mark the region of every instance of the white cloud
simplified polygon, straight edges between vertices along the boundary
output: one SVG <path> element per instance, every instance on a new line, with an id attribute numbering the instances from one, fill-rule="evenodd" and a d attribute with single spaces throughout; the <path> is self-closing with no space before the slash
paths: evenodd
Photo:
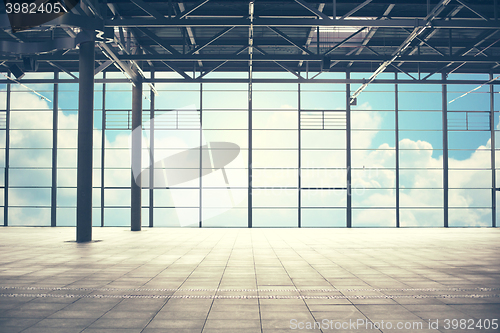
<path id="1" fill-rule="evenodd" d="M 416 207 L 436 207 L 442 204 L 442 190 L 428 190 L 416 188 L 438 188 L 442 186 L 441 169 L 443 164 L 442 156 L 432 157 L 432 145 L 427 141 L 404 139 L 399 142 L 402 155 L 401 168 L 414 166 L 423 170 L 401 169 L 401 177 L 405 177 L 406 189 L 401 191 L 401 202 Z M 353 151 L 353 165 L 359 167 L 366 166 L 365 170 L 353 170 L 352 187 L 377 189 L 395 186 L 395 172 L 389 168 L 394 168 L 395 160 L 395 150 L 387 143 L 382 143 L 376 151 L 360 150 L 360 153 Z M 51 146 L 52 138 L 35 129 L 52 129 L 52 112 L 26 111 L 16 113 L 12 120 L 14 127 L 33 129 L 32 131 L 20 131 L 11 137 L 11 146 L 30 147 Z M 450 181 L 453 176 L 453 187 L 463 188 L 449 192 L 450 207 L 473 207 L 485 202 L 489 205 L 486 191 L 475 191 L 466 189 L 472 187 L 489 187 L 490 180 L 485 175 L 485 171 L 465 171 L 460 173 L 450 170 Z M 172 135 L 173 132 L 166 131 L 162 134 L 157 131 L 156 148 L 165 147 L 174 148 L 181 151 L 199 144 L 198 132 L 175 132 L 182 135 Z M 491 214 L 490 210 L 474 209 L 450 209 L 450 225 L 489 225 Z M 443 217 L 439 210 L 406 210 L 401 210 L 402 225 L 441 225 Z M 490 140 L 464 160 L 449 159 L 449 167 L 459 169 L 489 168 Z M 380 226 L 393 225 L 395 215 L 393 210 L 358 210 L 354 216 L 354 224 Z M 393 207 L 395 194 L 393 190 L 371 192 L 367 190 L 360 200 L 361 204 L 370 207 Z M 27 224 L 47 222 L 47 209 L 12 209 L 10 220 Z M 358 128 L 380 128 L 383 118 L 375 111 L 355 111 L 352 120 Z M 27 110 L 40 109 L 49 109 L 49 104 L 30 93 L 19 93 L 13 94 L 13 104 L 21 108 L 25 104 Z M 130 165 L 129 150 L 107 150 L 106 155 L 106 165 L 126 168 Z M 273 114 L 267 119 L 266 127 L 277 127 L 298 122 L 293 112 L 280 111 Z M 51 167 L 51 155 L 41 153 L 25 154 L 17 161 L 20 165 L 31 166 L 43 165 Z M 254 137 L 256 146 L 275 145 L 277 150 L 289 143 L 290 138 L 278 135 L 273 137 Z M 128 184 L 130 180 L 130 171 L 107 172 L 107 184 Z M 111 140 L 106 137 L 106 148 L 129 148 L 129 134 L 119 134 Z M 365 149 L 371 146 L 377 131 L 358 132 L 356 147 Z M 59 113 L 59 124 L 60 128 L 76 128 L 77 118 L 76 114 L 67 114 Z M 75 142 L 74 131 L 59 131 L 59 142 Z M 112 203 L 129 200 L 127 191 L 107 194 L 117 197 L 108 197 Z M 75 183 L 74 175 L 68 172 L 61 172 L 59 178 L 60 184 Z M 100 131 L 94 131 L 94 147 L 100 147 L 101 140 Z M 268 182 L 277 186 L 285 180 L 273 179 Z M 233 177 L 242 178 L 245 174 L 237 173 Z M 150 144 L 144 137 L 143 148 Z M 367 104 L 360 107 L 366 110 L 371 110 Z M 143 166 L 148 162 L 146 155 L 143 160 Z M 291 107 L 288 105 L 282 105 L 283 110 Z M 211 176 L 223 179 L 217 173 Z M 328 159 L 338 159 L 338 157 L 324 157 Z M 109 221 L 116 225 L 121 221 Z M 344 173 L 340 172 L 337 177 L 343 177 Z M 158 151 L 159 156 L 165 152 Z M 12 200 L 24 198 L 14 198 L 12 193 Z"/>

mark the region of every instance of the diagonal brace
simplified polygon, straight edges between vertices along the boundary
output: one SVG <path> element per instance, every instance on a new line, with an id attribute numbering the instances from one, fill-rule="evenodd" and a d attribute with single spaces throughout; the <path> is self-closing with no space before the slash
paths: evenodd
<path id="1" fill-rule="evenodd" d="M 319 18 L 327 20 L 330 20 L 330 18 L 325 14 L 319 10 L 313 7 L 309 6 L 309 4 L 308 4 L 302 0 L 295 0 L 295 2 L 296 2 L 311 12 L 319 17 Z"/>
<path id="2" fill-rule="evenodd" d="M 270 27 L 268 26 L 269 29 L 273 31 L 288 42 L 302 51 L 307 53 L 307 54 L 311 55 L 313 54 L 310 50 L 306 49 L 303 47 L 294 42 L 285 34 L 278 29 L 276 28 Z"/>
<path id="3" fill-rule="evenodd" d="M 208 2 L 210 0 L 203 0 L 201 1 L 195 5 L 190 9 L 183 12 L 176 16 L 176 19 L 182 19 L 184 18 Z"/>
<path id="4" fill-rule="evenodd" d="M 229 27 L 224 29 L 215 35 L 211 40 L 187 53 L 189 55 L 195 54 L 215 41 L 236 27 L 232 26 L 234 27 Z"/>

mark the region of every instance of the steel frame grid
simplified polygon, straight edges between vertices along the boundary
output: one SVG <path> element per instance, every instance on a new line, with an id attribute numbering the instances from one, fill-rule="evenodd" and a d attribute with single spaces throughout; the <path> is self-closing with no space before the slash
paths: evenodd
<path id="1" fill-rule="evenodd" d="M 205 0 L 198 4 L 194 1 L 172 2 L 167 5 L 153 1 L 134 0 L 120 1 L 98 1 L 88 10 L 89 3 L 82 3 L 83 10 L 65 15 L 43 26 L 15 34 L 5 27 L 0 35 L 0 50 L 5 51 L 3 58 L 10 63 L 19 63 L 19 54 L 35 54 L 44 69 L 55 67 L 65 71 L 76 70 L 74 62 L 78 60 L 77 52 L 72 51 L 78 43 L 78 36 L 74 28 L 86 31 L 100 31 L 98 35 L 111 40 L 110 46 L 103 44 L 106 54 L 113 59 L 124 72 L 131 73 L 129 65 L 137 67 L 137 60 L 149 61 L 142 66 L 144 70 L 166 66 L 183 75 L 198 63 L 202 70 L 209 71 L 211 62 L 218 60 L 223 61 L 216 68 L 230 61 L 241 61 L 229 70 L 246 71 L 248 57 L 232 52 L 246 44 L 236 30 L 246 31 L 250 26 L 271 32 L 260 40 L 256 40 L 255 47 L 261 45 L 266 47 L 268 55 L 255 55 L 254 62 L 267 61 L 262 69 L 273 70 L 280 61 L 294 61 L 289 68 L 294 71 L 300 71 L 303 61 L 319 64 L 327 54 L 308 52 L 308 41 L 311 28 L 320 27 L 352 28 L 361 26 L 375 31 L 363 47 L 385 47 L 387 52 L 379 51 L 374 58 L 366 57 L 371 52 L 343 52 L 337 48 L 335 53 L 329 55 L 336 61 L 346 62 L 352 71 L 367 71 L 368 67 L 358 67 L 369 61 L 381 63 L 391 60 L 391 53 L 411 42 L 400 32 L 407 28 L 413 39 L 421 40 L 417 33 L 411 34 L 410 29 L 435 32 L 456 30 L 460 38 L 442 42 L 439 34 L 420 43 L 418 55 L 408 57 L 404 54 L 398 55 L 398 67 L 417 61 L 419 70 L 436 62 L 469 64 L 460 70 L 487 72 L 498 63 L 487 57 L 464 57 L 464 54 L 448 59 L 442 52 L 446 49 L 474 48 L 480 53 L 486 50 L 480 44 L 487 40 L 494 41 L 488 32 L 500 30 L 497 3 L 479 0 L 472 5 L 461 1 L 444 0 L 428 2 L 426 12 L 418 0 L 408 0 L 389 5 L 367 0 L 360 4 L 344 1 L 327 2 L 298 0 L 289 2 L 261 1 L 257 4 L 255 18 L 244 15 L 235 15 L 235 11 L 242 11 L 248 7 L 248 1 L 237 1 Z M 500 45 L 490 44 L 490 58 L 498 54 Z M 42 54 L 57 48 L 57 44 L 70 52 Z M 491 63 L 478 68 L 468 67 L 479 60 Z M 105 62 L 109 59 L 100 52 L 95 59 Z M 395 41 L 394 43 L 377 45 L 379 39 Z M 333 71 L 345 71 L 344 66 L 334 66 Z M 172 57 L 177 58 L 179 65 L 172 63 Z M 220 59 L 210 57 L 218 53 Z M 296 59 L 286 57 L 295 55 L 300 57 Z M 343 45 L 348 38 L 336 44 Z M 45 45 L 35 43 L 42 40 Z M 172 15 L 173 8 L 178 14 Z M 485 32 L 488 36 L 481 40 Z"/>
<path id="2" fill-rule="evenodd" d="M 447 155 L 448 148 L 446 143 L 447 141 L 447 133 L 446 129 L 447 119 L 447 93 L 446 93 L 448 84 L 444 83 L 442 85 L 443 107 L 442 111 L 443 115 L 443 120 L 446 119 L 443 123 L 443 154 Z M 8 189 L 11 188 L 8 184 L 8 172 L 9 166 L 7 163 L 6 168 L 6 176 L 5 197 L 5 201 L 6 205 L 4 208 L 7 217 L 4 221 L 4 225 L 8 225 Z M 102 177 L 101 182 L 101 193 L 106 188 L 110 188 L 104 186 L 104 171 L 105 151 L 104 144 L 101 152 L 102 156 L 101 163 L 101 173 Z M 8 92 L 7 97 L 7 119 L 11 120 L 10 119 L 10 102 L 11 90 L 10 85 L 13 83 L 7 82 L 7 89 Z M 105 79 L 102 80 L 103 84 L 103 124 L 105 124 L 106 111 L 105 94 L 106 88 Z M 489 93 L 490 97 L 491 113 L 491 118 L 493 122 L 494 105 L 493 100 L 493 84 L 490 84 L 490 89 Z M 446 174 L 448 170 L 444 164 L 443 167 L 444 176 L 443 180 L 445 183 L 443 188 L 445 195 L 445 204 L 446 200 L 447 188 L 448 188 L 446 178 L 447 180 Z M 6 160 L 8 160 L 9 144 L 8 146 L 9 138 L 9 126 L 10 122 L 7 120 L 6 129 L 7 127 L 6 146 Z M 395 103 L 396 122 L 397 120 L 398 109 L 397 105 L 398 95 L 398 90 L 399 84 L 395 83 Z M 103 202 L 105 196 L 101 195 L 101 225 L 105 226 L 103 210 L 105 206 L 104 206 Z M 495 157 L 494 150 L 492 150 L 491 158 L 492 160 L 492 172 L 495 173 Z M 350 83 L 348 73 L 346 73 L 346 99 L 349 96 L 348 91 L 348 87 Z M 59 81 L 55 75 L 55 79 L 51 81 L 53 81 L 54 88 L 54 92 L 57 92 L 57 86 Z M 446 220 L 447 213 L 446 204 L 444 209 L 445 215 L 444 226 L 447 227 L 447 218 Z M 491 208 L 493 213 L 494 211 L 495 213 L 496 203 L 492 202 Z M 492 226 L 496 228 L 496 219 L 494 216 L 492 219 Z M 495 180 L 495 176 L 493 174 L 492 179 L 493 182 L 492 187 L 493 192 L 495 191 L 494 184 Z M 446 75 L 443 75 L 441 82 L 448 82 Z M 153 215 L 150 215 L 150 226 L 153 226 Z M 52 226 L 55 226 L 55 217 L 56 216 L 52 215 Z M 104 140 L 106 128 L 105 129 L 105 125 L 102 130 L 103 140 Z M 399 206 L 398 204 L 396 208 L 395 208 L 397 216 L 399 216 Z M 494 131 L 494 126 L 489 127 L 493 133 L 492 136 L 493 138 L 495 134 Z M 200 99 L 202 92 L 203 87 L 200 83 Z M 154 209 L 153 208 L 152 201 L 149 207 L 150 211 Z M 53 109 L 58 111 L 58 106 L 54 104 Z M 301 206 L 299 202 L 298 209 L 300 215 Z M 398 82 L 397 77 L 397 73 L 395 73 L 395 82 Z M 300 117 L 300 110 L 301 106 L 299 105 L 298 117 Z M 57 131 L 57 126 L 53 126 L 53 131 Z M 57 189 L 52 186 L 52 194 Z M 351 209 L 347 209 L 348 214 L 352 212 L 352 206 Z M 398 129 L 395 133 L 396 136 L 400 134 Z M 346 108 L 350 108 L 350 106 L 346 101 Z M 154 105 L 152 105 L 152 114 L 154 114 Z M 346 153 L 350 153 L 351 149 L 346 149 Z M 396 167 L 397 175 L 399 172 L 400 168 Z M 495 195 L 494 193 L 491 200 L 495 200 Z M 447 164 L 447 159 L 445 158 L 443 163 Z M 297 88 L 300 93 L 300 84 L 299 84 Z M 490 81 L 493 76 L 493 74 L 490 74 Z M 467 80 L 462 83 L 471 83 Z M 53 139 L 56 139 L 57 134 L 55 134 Z M 249 116 L 251 116 L 251 110 L 249 110 Z M 399 187 L 395 189 L 399 193 Z M 152 132 L 153 137 L 154 135 L 154 128 Z M 296 129 L 300 132 L 301 130 L 300 128 Z M 346 131 L 346 135 L 348 135 L 349 131 Z M 251 206 L 248 207 L 250 213 Z M 52 212 L 54 207 L 51 205 Z M 452 82 L 457 82 L 455 79 L 455 81 L 449 80 Z M 478 84 L 483 81 L 477 81 Z M 298 189 L 299 193 L 302 187 Z M 154 101 L 154 93 L 153 97 L 152 101 Z M 53 100 L 57 101 L 57 97 Z M 398 222 L 396 225 L 396 228 L 398 226 Z M 152 198 L 150 195 L 150 201 Z M 400 219 L 397 217 L 397 221 Z M 300 99 L 300 94 L 299 95 L 299 101 Z M 153 190 L 151 188 L 151 193 Z M 203 110 L 200 112 L 203 113 Z M 300 127 L 300 121 L 299 124 Z M 53 181 L 54 184 L 54 178 Z M 201 192 L 201 186 L 200 189 Z M 351 224 L 352 227 L 352 221 Z"/>

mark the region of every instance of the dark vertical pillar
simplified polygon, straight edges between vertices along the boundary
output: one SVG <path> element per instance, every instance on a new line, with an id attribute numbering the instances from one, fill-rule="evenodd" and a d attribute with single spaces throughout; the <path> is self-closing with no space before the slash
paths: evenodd
<path id="1" fill-rule="evenodd" d="M 253 107 L 252 102 L 252 72 L 250 68 L 249 75 L 248 98 L 248 209 L 248 227 L 251 228 L 252 226 L 252 130 L 253 126 L 252 121 L 252 111 Z"/>
<path id="2" fill-rule="evenodd" d="M 87 242 L 92 240 L 92 176 L 93 122 L 94 86 L 94 62 L 95 57 L 94 48 L 94 41 L 80 43 L 79 49 L 79 99 L 78 122 L 78 151 L 77 174 L 77 242 Z"/>
<path id="3" fill-rule="evenodd" d="M 447 79 L 447 75 L 444 73 L 442 73 L 442 78 L 443 82 L 442 89 L 442 113 L 443 135 L 443 182 L 444 200 L 443 204 L 444 210 L 444 227 L 448 227 L 448 139 L 447 106 L 447 85 L 445 81 Z"/>
<path id="4" fill-rule="evenodd" d="M 51 226 L 55 228 L 57 219 L 56 217 L 57 199 L 57 172 L 58 132 L 58 83 L 55 83 L 53 89 L 54 92 L 53 97 L 53 129 L 52 152 L 52 176 L 51 199 Z M 59 76 L 59 72 L 55 71 L 54 77 L 57 82 Z"/>
<path id="5" fill-rule="evenodd" d="M 106 83 L 103 83 L 102 106 L 102 112 L 101 135 L 101 190 L 100 188 L 101 196 L 100 206 L 101 216 L 101 227 L 105 226 L 104 225 L 104 218 L 105 190 L 104 192 L 105 186 L 104 187 L 105 181 L 104 177 L 105 173 L 105 159 L 106 125 Z M 103 78 L 106 79 L 106 72 L 103 72 Z"/>
<path id="6" fill-rule="evenodd" d="M 396 171 L 395 177 L 396 205 L 396 227 L 400 227 L 400 196 L 399 187 L 400 189 L 399 180 L 399 175 L 400 177 L 399 168 L 399 123 L 398 119 L 399 109 L 398 82 L 395 85 L 395 155 L 396 159 L 395 163 Z M 398 74 L 399 73 L 395 72 L 395 76 L 396 82 L 398 79 Z"/>
<path id="7" fill-rule="evenodd" d="M 150 156 L 149 185 L 149 227 L 153 227 L 154 220 L 153 216 L 154 210 L 154 133 L 155 129 L 154 126 L 155 104 L 155 95 L 153 90 L 151 88 L 150 95 L 150 147 L 149 152 Z M 154 79 L 154 70 L 151 73 L 151 78 Z"/>
<path id="8" fill-rule="evenodd" d="M 8 218 L 9 196 L 9 175 L 10 153 L 10 119 L 11 97 L 11 84 L 7 82 L 6 110 L 6 124 L 5 137 L 6 135 L 5 142 L 5 159 L 4 182 L 4 221 L 3 225 L 8 227 Z"/>
<path id="9" fill-rule="evenodd" d="M 347 186 L 347 209 L 346 226 L 351 229 L 352 226 L 352 202 L 351 173 L 351 115 L 350 92 L 350 85 L 348 82 L 346 85 L 346 148 Z M 346 73 L 346 79 L 350 81 L 350 73 L 348 70 Z"/>
<path id="10" fill-rule="evenodd" d="M 131 158 L 132 169 L 139 173 L 141 172 L 142 152 L 142 81 L 137 80 L 132 87 L 132 119 Z M 131 231 L 141 231 L 141 215 L 142 201 L 141 194 L 142 189 L 141 174 L 134 180 L 134 175 L 132 170 L 131 189 Z"/>
<path id="11" fill-rule="evenodd" d="M 495 173 L 496 165 L 496 158 L 495 151 L 496 147 L 495 140 L 495 128 L 494 99 L 494 86 L 490 83 L 490 127 L 491 137 L 490 141 L 491 151 L 491 157 L 492 179 L 492 227 L 496 227 L 496 171 Z M 491 82 L 493 79 L 493 73 L 491 73 L 489 78 Z"/>

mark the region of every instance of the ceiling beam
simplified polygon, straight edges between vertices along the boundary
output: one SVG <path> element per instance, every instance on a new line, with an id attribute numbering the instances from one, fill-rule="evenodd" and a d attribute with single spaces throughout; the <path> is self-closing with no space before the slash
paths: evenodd
<path id="1" fill-rule="evenodd" d="M 307 3 L 302 0 L 295 0 L 295 2 L 296 2 L 311 12 L 316 15 L 320 18 L 326 20 L 331 20 L 327 15 L 322 12 L 322 10 L 312 7 Z M 324 8 L 324 3 L 323 6 Z M 321 7 L 321 4 L 320 5 Z"/>
<path id="2" fill-rule="evenodd" d="M 365 1 L 341 17 L 340 20 L 343 20 L 349 17 L 358 11 L 363 8 L 367 5 L 373 1 L 371 0 L 367 0 Z"/>
<path id="3" fill-rule="evenodd" d="M 495 35 L 498 31 L 499 30 L 491 32 L 486 32 L 479 37 L 473 45 L 470 45 L 463 50 L 459 51 L 454 54 L 454 57 L 457 57 L 457 59 L 461 59 L 458 57 L 463 57 L 478 47 L 487 40 Z M 443 71 L 451 66 L 456 62 L 462 62 L 462 63 L 459 67 L 463 66 L 464 64 L 468 62 L 470 63 L 472 61 L 459 60 L 455 60 L 457 61 L 451 61 L 444 66 L 437 70 L 427 75 L 424 79 L 425 80 L 437 73 L 439 73 Z M 456 67 L 453 71 L 457 71 Z M 473 57 L 474 59 L 477 55 L 477 54 Z"/>
<path id="4" fill-rule="evenodd" d="M 386 68 L 390 65 L 403 54 L 406 49 L 410 46 L 412 41 L 427 28 L 427 26 L 414 28 L 412 32 L 406 39 L 392 54 L 390 59 L 382 63 L 378 68 L 371 76 L 366 83 L 362 85 L 352 94 L 351 99 L 351 104 L 355 99 L 380 73 L 384 72 Z M 446 6 L 451 0 L 441 0 L 426 17 L 425 20 L 428 23 L 432 21 L 443 11 Z"/>
<path id="5" fill-rule="evenodd" d="M 395 63 L 391 63 L 390 65 L 397 70 L 405 74 L 414 80 L 416 80 L 416 78 L 412 76 L 412 75 L 407 72 L 403 70 L 399 67 L 395 65 L 393 64 Z M 366 46 L 366 48 L 375 54 L 379 56 L 381 55 L 370 47 Z"/>
<path id="6" fill-rule="evenodd" d="M 201 78 L 209 74 L 210 73 L 215 71 L 221 67 L 228 62 L 230 61 L 226 60 L 225 60 L 218 65 L 200 74 L 198 78 Z M 234 53 L 236 55 L 238 55 L 244 52 L 250 46 L 246 45 L 241 48 L 241 49 Z"/>
<path id="7" fill-rule="evenodd" d="M 480 13 L 462 0 L 455 0 L 459 3 L 468 9 L 482 19 L 486 21 L 489 21 L 489 18 L 488 18 L 484 15 Z"/>
<path id="8" fill-rule="evenodd" d="M 351 39 L 366 29 L 364 27 L 353 33 L 340 42 L 335 45 L 323 54 L 326 56 L 336 49 L 340 47 L 350 40 Z"/>
<path id="9" fill-rule="evenodd" d="M 208 2 L 210 0 L 203 0 L 201 1 L 189 9 L 182 12 L 178 15 L 177 14 L 176 19 L 182 19 L 186 17 L 197 9 L 199 8 Z"/>
<path id="10" fill-rule="evenodd" d="M 299 45 L 290 39 L 290 37 L 289 37 L 278 29 L 277 28 L 269 27 L 268 28 L 277 34 L 288 42 L 292 45 L 296 47 L 302 51 L 308 54 L 312 54 L 313 53 L 309 50 Z"/>
<path id="11" fill-rule="evenodd" d="M 193 30 L 191 27 L 186 27 L 185 29 L 192 47 L 195 48 L 196 48 L 197 43 L 196 42 Z M 181 13 L 185 11 L 186 9 L 183 2 L 181 0 L 178 4 L 179 10 Z M 201 67 L 203 67 L 203 63 L 200 61 L 198 61 L 198 65 Z"/>
<path id="12" fill-rule="evenodd" d="M 372 28 L 368 28 L 370 29 L 368 33 L 365 37 L 362 43 L 362 47 L 358 48 L 355 53 L 355 55 L 359 55 L 363 51 L 363 47 L 367 46 L 375 34 L 378 29 L 379 28 L 373 27 Z M 382 16 L 377 19 L 383 20 L 388 19 L 388 16 L 395 6 L 395 4 L 389 4 Z M 352 62 L 348 64 L 348 67 L 352 66 Z"/>
<path id="13" fill-rule="evenodd" d="M 154 33 L 150 30 L 146 28 L 135 28 L 138 30 L 142 32 L 156 43 L 165 50 L 174 55 L 180 55 L 180 52 L 179 52 L 165 41 L 159 37 Z"/>
<path id="14" fill-rule="evenodd" d="M 302 76 L 287 66 L 277 61 L 272 61 L 275 63 L 283 69 L 299 78 L 302 78 Z M 258 47 L 254 46 L 254 48 L 258 50 L 261 54 L 265 55 L 269 55 L 265 51 Z"/>
<path id="15" fill-rule="evenodd" d="M 347 20 L 322 20 L 307 18 L 254 18 L 253 23 L 253 27 L 313 27 L 317 26 L 340 27 L 357 27 L 361 26 L 368 27 L 400 27 L 411 28 L 426 27 L 441 28 L 499 29 L 499 22 L 491 21 L 463 19 L 449 20 L 434 20 L 431 25 L 426 19 L 410 18 L 406 19 L 364 20 L 353 19 Z M 227 27 L 231 26 L 240 27 L 249 27 L 251 23 L 248 18 L 222 18 L 194 18 L 189 20 L 181 19 L 158 19 L 154 20 L 147 18 L 108 19 L 103 23 L 107 27 L 169 27 Z"/>
<path id="16" fill-rule="evenodd" d="M 311 27 L 305 42 L 305 47 L 308 48 L 312 41 L 314 35 L 316 31 L 317 27 Z M 317 10 L 320 12 L 322 12 L 325 6 L 325 3 L 320 3 Z M 303 61 L 300 61 L 299 63 L 299 67 L 303 65 Z M 303 54 L 306 54 L 306 52 L 303 52 Z"/>
<path id="17" fill-rule="evenodd" d="M 429 44 L 426 40 L 421 38 L 417 36 L 416 39 L 416 40 L 420 41 L 419 47 L 420 46 L 425 45 L 427 46 L 442 56 L 444 56 L 446 55 L 439 50 L 433 46 Z M 406 28 L 401 28 L 409 34 L 411 34 L 411 31 Z M 414 47 L 418 50 L 418 46 Z M 413 53 L 413 50 L 412 51 Z"/>
<path id="18" fill-rule="evenodd" d="M 419 51 L 419 47 L 420 47 L 429 41 L 439 30 L 437 29 L 431 29 L 429 33 L 428 31 L 426 36 L 422 38 L 421 42 L 418 45 L 414 46 L 412 50 L 407 53 L 410 55 L 412 55 Z M 460 12 L 463 7 L 464 6 L 460 5 L 458 6 L 457 6 L 446 15 L 445 20 L 449 20 L 455 16 Z M 399 62 L 398 65 L 399 66 L 403 65 L 404 62 Z"/>
<path id="19" fill-rule="evenodd" d="M 104 70 L 108 67 L 113 64 L 113 62 L 112 60 L 108 60 L 104 62 L 101 65 L 95 69 L 94 74 L 95 75 L 96 75 Z"/>
<path id="20" fill-rule="evenodd" d="M 138 7 L 151 16 L 157 19 L 162 19 L 166 17 L 163 15 L 153 7 L 149 4 L 145 2 L 142 0 L 129 0 L 133 3 Z"/>
<path id="21" fill-rule="evenodd" d="M 116 55 L 119 60 L 124 61 L 157 61 L 161 60 L 170 61 L 195 61 L 199 60 L 206 61 L 248 61 L 248 55 L 220 54 L 179 55 L 159 54 L 155 55 L 149 54 L 132 54 L 130 55 L 124 54 L 122 55 Z M 478 64 L 489 64 L 498 62 L 497 57 L 449 56 L 445 57 L 434 55 L 409 56 L 403 55 L 397 59 L 401 61 L 415 63 L 438 63 L 461 62 L 465 61 Z M 254 55 L 254 60 L 263 62 L 270 61 L 318 61 L 322 61 L 323 56 L 314 54 L 313 55 L 291 54 L 270 54 L 266 56 L 260 55 Z M 379 56 L 361 55 L 357 56 L 351 55 L 349 56 L 336 54 L 329 57 L 332 61 L 347 62 L 354 62 L 377 63 L 390 60 L 390 58 L 383 56 Z M 40 61 L 78 62 L 78 55 L 67 55 L 41 54 L 36 58 Z M 12 61 L 16 62 L 16 59 L 0 56 L 0 61 Z M 96 55 L 96 61 L 105 61 L 106 57 Z"/>
<path id="22" fill-rule="evenodd" d="M 131 78 L 133 82 L 137 82 L 141 79 L 137 72 L 131 69 L 123 60 L 119 59 L 118 55 L 112 50 L 110 46 L 105 43 L 100 43 L 99 46 L 101 48 L 107 53 L 110 59 L 108 60 L 113 60 L 115 64 L 115 65 L 119 66 L 119 68 Z"/>
<path id="23" fill-rule="evenodd" d="M 69 75 L 75 79 L 77 79 L 77 76 L 76 76 L 72 73 L 63 67 L 59 65 L 52 62 L 48 61 L 49 64 L 54 67 L 60 70 Z"/>
<path id="24" fill-rule="evenodd" d="M 344 84 L 361 84 L 366 80 L 360 79 L 322 79 L 292 78 L 288 79 L 268 78 L 254 78 L 253 83 L 321 83 Z M 485 80 L 443 80 L 439 79 L 433 80 L 419 80 L 397 79 L 376 79 L 373 84 L 428 84 L 471 85 L 484 84 Z M 148 78 L 143 80 L 143 83 L 173 83 L 194 82 L 217 83 L 248 83 L 249 80 L 245 78 L 204 78 L 189 79 L 177 78 L 158 78 L 150 79 Z M 24 84 L 32 84 L 73 83 L 78 82 L 78 80 L 72 79 L 23 79 L 18 81 Z M 130 79 L 120 78 L 122 79 L 112 78 L 105 79 L 95 79 L 95 83 L 129 83 Z M 0 79 L 0 84 L 4 84 L 11 83 L 12 80 L 6 79 Z M 500 81 L 496 80 L 486 84 L 493 85 L 500 85 Z"/>
<path id="25" fill-rule="evenodd" d="M 191 51 L 187 53 L 188 55 L 193 54 L 198 54 L 201 50 L 209 45 L 227 33 L 233 29 L 235 27 L 229 27 L 224 29 L 211 38 L 211 40 L 210 40 L 204 44 L 197 47 Z"/>
<path id="26" fill-rule="evenodd" d="M 187 79 L 191 79 L 191 77 L 178 67 L 178 66 L 166 61 L 159 60 L 160 62 L 169 68 L 173 71 L 180 75 L 184 78 Z M 158 54 L 158 52 L 151 48 L 146 46 L 143 46 L 143 48 L 151 54 L 159 55 Z"/>

